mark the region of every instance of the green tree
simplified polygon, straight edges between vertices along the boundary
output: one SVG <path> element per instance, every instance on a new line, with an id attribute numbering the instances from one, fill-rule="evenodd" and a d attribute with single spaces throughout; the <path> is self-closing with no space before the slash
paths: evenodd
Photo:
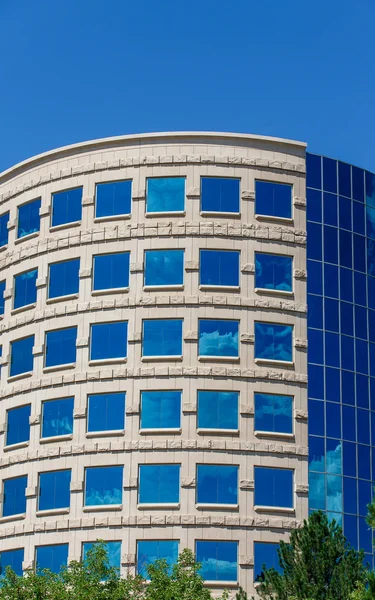
<path id="1" fill-rule="evenodd" d="M 263 581 L 256 590 L 263 600 L 319 600 L 349 600 L 352 592 L 367 581 L 367 571 L 363 563 L 363 551 L 358 552 L 351 547 L 344 536 L 341 528 L 335 520 L 329 521 L 326 515 L 321 512 L 314 512 L 301 528 L 292 531 L 289 543 L 280 542 L 279 557 L 279 562 L 282 572 L 278 572 L 274 569 L 264 569 Z"/>

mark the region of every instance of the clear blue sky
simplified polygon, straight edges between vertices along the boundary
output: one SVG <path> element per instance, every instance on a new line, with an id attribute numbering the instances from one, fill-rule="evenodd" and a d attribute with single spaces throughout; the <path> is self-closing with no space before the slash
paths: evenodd
<path id="1" fill-rule="evenodd" d="M 0 171 L 32 155 L 60 146 L 93 138 L 140 132 L 170 130 L 218 130 L 278 136 L 308 141 L 310 150 L 354 163 L 375 171 L 375 0 L 0 0 Z"/>

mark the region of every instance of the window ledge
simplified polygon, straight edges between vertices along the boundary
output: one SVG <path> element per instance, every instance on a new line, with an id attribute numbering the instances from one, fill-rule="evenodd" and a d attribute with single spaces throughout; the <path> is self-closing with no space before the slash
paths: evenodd
<path id="1" fill-rule="evenodd" d="M 109 505 L 100 505 L 84 506 L 83 508 L 83 512 L 93 512 L 112 511 L 119 511 L 123 509 L 123 505 L 121 504 L 111 504 Z"/>
<path id="2" fill-rule="evenodd" d="M 125 433 L 125 429 L 120 429 L 122 430 L 118 430 L 98 431 L 94 431 L 86 432 L 86 438 L 105 437 L 114 437 L 123 436 Z"/>
<path id="3" fill-rule="evenodd" d="M 92 290 L 91 293 L 92 296 L 96 296 L 112 294 L 121 293 L 128 293 L 129 291 L 129 287 L 123 287 L 119 288 L 112 288 L 100 290 Z"/>
<path id="4" fill-rule="evenodd" d="M 145 216 L 147 218 L 151 218 L 164 217 L 168 216 L 172 217 L 176 216 L 177 217 L 186 215 L 186 211 L 184 210 L 182 211 L 175 211 L 155 212 L 151 213 L 146 211 Z"/>
<path id="5" fill-rule="evenodd" d="M 241 218 L 241 213 L 239 212 L 229 212 L 209 211 L 200 211 L 200 216 L 217 217 L 224 217 L 229 218 L 227 217 L 238 218 L 236 219 Z"/>
<path id="6" fill-rule="evenodd" d="M 63 435 L 55 436 L 51 436 L 39 439 L 39 443 L 41 444 L 57 442 L 64 441 L 72 440 L 73 438 L 73 434 L 65 434 Z"/>
<path id="7" fill-rule="evenodd" d="M 11 310 L 11 315 L 15 315 L 19 313 L 23 312 L 27 310 L 33 309 L 36 307 L 36 303 L 30 303 L 32 304 L 24 305 L 22 306 Z"/>
<path id="8" fill-rule="evenodd" d="M 127 361 L 127 357 L 120 357 L 118 358 L 109 358 L 93 360 L 89 360 L 88 365 L 91 366 L 97 366 L 109 364 L 125 364 Z"/>
<path id="9" fill-rule="evenodd" d="M 295 219 L 291 218 L 274 216 L 267 215 L 255 214 L 255 218 L 259 220 L 278 222 L 284 223 L 287 224 L 293 224 Z"/>
<path id="10" fill-rule="evenodd" d="M 238 504 L 226 504 L 204 503 L 196 503 L 196 509 L 201 510 L 232 510 L 236 511 L 240 508 Z"/>
<path id="11" fill-rule="evenodd" d="M 280 507 L 266 506 L 261 506 L 255 505 L 254 507 L 254 511 L 261 512 L 277 513 L 294 514 L 295 512 L 295 508 Z"/>
<path id="12" fill-rule="evenodd" d="M 22 448 L 28 447 L 30 443 L 29 440 L 27 441 L 25 441 L 17 443 L 4 446 L 3 451 L 6 452 L 19 449 Z"/>
<path id="13" fill-rule="evenodd" d="M 181 434 L 182 430 L 181 428 L 153 428 L 145 429 L 145 428 L 139 430 L 139 434 L 143 435 L 152 434 Z"/>
<path id="14" fill-rule="evenodd" d="M 60 296 L 52 298 L 47 298 L 46 300 L 46 304 L 51 304 L 53 303 L 67 301 L 73 299 L 77 299 L 79 296 L 78 292 L 73 294 L 70 294 L 62 296 Z"/>
<path id="15" fill-rule="evenodd" d="M 141 359 L 142 362 L 146 362 L 165 361 L 182 361 L 184 356 L 180 355 L 173 356 L 167 355 L 161 355 L 159 356 L 142 356 Z"/>
<path id="16" fill-rule="evenodd" d="M 8 248 L 8 244 L 4 244 L 6 245 L 0 246 L 0 252 L 6 251 Z"/>
<path id="17" fill-rule="evenodd" d="M 33 232 L 24 236 L 18 238 L 14 240 L 14 244 L 18 244 L 22 242 L 27 241 L 34 238 L 39 236 L 40 232 L 41 231 L 36 231 L 38 232 Z"/>
<path id="18" fill-rule="evenodd" d="M 179 502 L 177 503 L 138 503 L 137 505 L 137 509 L 140 510 L 168 510 L 168 509 L 172 510 L 176 510 L 180 509 L 180 504 Z"/>
<path id="19" fill-rule="evenodd" d="M 82 222 L 81 220 L 77 221 L 62 224 L 54 226 L 51 226 L 49 229 L 51 233 L 57 231 L 65 229 L 72 227 L 76 227 L 81 226 Z"/>
<path id="20" fill-rule="evenodd" d="M 94 223 L 107 222 L 115 220 L 126 220 L 131 219 L 132 216 L 131 213 L 125 213 L 127 214 L 112 215 L 100 217 L 95 217 L 94 219 Z"/>
<path id="21" fill-rule="evenodd" d="M 198 361 L 205 362 L 203 361 L 212 362 L 233 362 L 237 363 L 240 362 L 240 357 L 218 356 L 203 356 L 199 355 L 198 357 Z"/>
<path id="22" fill-rule="evenodd" d="M 292 291 L 281 290 L 264 288 L 255 288 L 254 291 L 258 294 L 263 294 L 272 295 L 283 296 L 294 297 L 294 292 Z"/>
<path id="23" fill-rule="evenodd" d="M 283 439 L 295 440 L 295 435 L 292 433 L 273 432 L 271 431 L 259 431 L 255 430 L 254 433 L 255 436 L 260 437 Z"/>
<path id="24" fill-rule="evenodd" d="M 36 512 L 36 516 L 39 517 L 48 516 L 52 516 L 62 514 L 69 514 L 71 508 L 67 507 L 65 508 L 49 509 L 41 510 L 37 510 Z"/>
<path id="25" fill-rule="evenodd" d="M 43 373 L 55 372 L 55 371 L 72 369 L 76 367 L 76 363 L 68 363 L 66 364 L 56 365 L 48 367 L 44 367 L 43 369 Z"/>
<path id="26" fill-rule="evenodd" d="M 0 519 L 0 523 L 5 523 L 10 522 L 16 520 L 21 520 L 26 518 L 26 513 L 18 513 L 20 514 L 10 515 L 5 517 L 1 517 Z"/>
<path id="27" fill-rule="evenodd" d="M 255 358 L 254 360 L 255 364 L 260 364 L 260 365 L 264 364 L 267 365 L 267 364 L 276 366 L 278 365 L 282 367 L 283 366 L 289 366 L 293 367 L 294 365 L 294 361 L 285 361 L 272 359 L 262 358 Z"/>
<path id="28" fill-rule="evenodd" d="M 228 429 L 208 428 L 197 428 L 197 433 L 205 435 L 205 434 L 216 435 L 239 435 L 239 429 Z"/>
<path id="29" fill-rule="evenodd" d="M 238 582 L 230 581 L 223 580 L 223 581 L 210 580 L 206 580 L 203 582 L 203 586 L 212 588 L 213 587 L 226 588 L 230 587 L 233 588 L 237 588 L 238 586 Z"/>
<path id="30" fill-rule="evenodd" d="M 11 376 L 7 378 L 7 382 L 9 383 L 25 378 L 32 377 L 33 375 L 33 371 L 28 371 L 30 372 L 26 372 Z"/>
<path id="31" fill-rule="evenodd" d="M 153 291 L 172 290 L 170 291 L 177 290 L 183 290 L 184 288 L 184 284 L 169 284 L 171 285 L 165 284 L 167 285 L 147 285 L 143 286 L 143 290 L 146 291 Z"/>
<path id="32" fill-rule="evenodd" d="M 227 292 L 234 291 L 240 291 L 240 286 L 234 286 L 218 285 L 202 284 L 200 285 L 199 286 L 199 290 L 206 291 L 204 290 L 211 291 L 229 291 Z"/>

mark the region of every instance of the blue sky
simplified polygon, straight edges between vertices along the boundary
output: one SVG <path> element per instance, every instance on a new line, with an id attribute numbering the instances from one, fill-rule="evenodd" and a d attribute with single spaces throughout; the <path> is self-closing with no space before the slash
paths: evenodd
<path id="1" fill-rule="evenodd" d="M 173 130 L 222 130 L 278 136 L 307 141 L 311 152 L 323 153 L 375 171 L 375 47 L 374 40 L 375 0 L 171 0 L 0 0 L 0 171 L 32 155 L 57 147 L 89 139 L 138 132 Z"/>

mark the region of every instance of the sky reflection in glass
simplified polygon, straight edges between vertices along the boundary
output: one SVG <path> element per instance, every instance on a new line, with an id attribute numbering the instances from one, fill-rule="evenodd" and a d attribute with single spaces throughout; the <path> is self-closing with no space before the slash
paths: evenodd
<path id="1" fill-rule="evenodd" d="M 207 320 L 199 319 L 199 335 L 198 350 L 199 356 L 239 357 L 238 337 L 239 339 L 239 322 L 234 320 L 217 320 L 211 319 Z"/>
<path id="2" fill-rule="evenodd" d="M 239 275 L 240 251 L 200 250 L 200 285 L 214 286 L 235 287 L 239 287 Z"/>
<path id="3" fill-rule="evenodd" d="M 205 429 L 213 429 L 234 430 L 238 430 L 239 392 L 214 391 L 202 390 L 198 392 L 198 407 L 197 412 L 198 428 Z"/>
<path id="4" fill-rule="evenodd" d="M 265 323 L 255 322 L 255 358 L 292 362 L 293 358 L 293 326 L 270 323 Z"/>
<path id="5" fill-rule="evenodd" d="M 41 200 L 40 198 L 24 204 L 18 207 L 17 235 L 18 239 L 36 232 L 40 232 L 40 215 L 39 213 L 41 205 Z"/>
<path id="6" fill-rule="evenodd" d="M 113 393 L 93 394 L 88 396 L 88 424 L 87 428 L 88 432 L 125 430 L 125 393 Z"/>
<path id="7" fill-rule="evenodd" d="M 24 373 L 33 371 L 33 357 L 34 335 L 22 339 L 11 342 L 11 354 L 10 377 Z"/>
<path id="8" fill-rule="evenodd" d="M 280 573 L 282 573 L 282 570 L 279 564 L 278 554 L 279 544 L 274 543 L 254 542 L 254 582 L 259 582 L 263 581 L 264 577 L 264 566 L 268 569 L 273 568 Z"/>
<path id="9" fill-rule="evenodd" d="M 143 332 L 142 355 L 146 357 L 149 356 L 182 356 L 182 335 L 183 319 L 156 319 L 154 320 L 143 320 Z"/>
<path id="10" fill-rule="evenodd" d="M 50 545 L 40 546 L 36 548 L 36 567 L 37 571 L 41 571 L 44 569 L 49 569 L 53 573 L 59 573 L 62 566 L 68 564 L 68 556 L 69 544 L 57 544 L 55 545 Z"/>
<path id="11" fill-rule="evenodd" d="M 64 297 L 73 294 L 78 294 L 79 290 L 79 280 L 80 258 L 49 264 L 49 280 L 48 297 L 51 298 Z"/>
<path id="12" fill-rule="evenodd" d="M 66 435 L 71 435 L 73 432 L 73 419 L 74 397 L 70 397 L 68 398 L 46 401 L 42 403 L 42 438 Z"/>
<path id="13" fill-rule="evenodd" d="M 1 247 L 8 244 L 8 230 L 9 212 L 6 213 L 0 216 L 0 247 Z"/>
<path id="14" fill-rule="evenodd" d="M 145 252 L 145 273 L 144 286 L 159 286 L 182 285 L 184 278 L 184 250 L 149 250 Z"/>
<path id="15" fill-rule="evenodd" d="M 51 226 L 53 227 L 74 222 L 80 221 L 82 217 L 82 187 L 72 189 L 52 194 L 52 217 Z"/>
<path id="16" fill-rule="evenodd" d="M 24 406 L 14 408 L 7 410 L 7 421 L 6 444 L 7 446 L 24 442 L 29 441 L 30 437 L 30 429 L 29 418 L 31 414 L 31 405 L 29 404 Z"/>
<path id="17" fill-rule="evenodd" d="M 45 367 L 50 367 L 65 364 L 72 364 L 76 362 L 76 349 L 77 327 L 68 328 L 46 332 L 46 346 Z"/>
<path id="18" fill-rule="evenodd" d="M 240 211 L 240 179 L 229 178 L 201 177 L 201 212 L 228 213 L 234 213 L 238 214 Z"/>
<path id="19" fill-rule="evenodd" d="M 271 216 L 290 219 L 292 216 L 292 185 L 257 180 L 255 183 L 255 210 L 257 215 Z"/>
<path id="20" fill-rule="evenodd" d="M 3 481 L 3 511 L 2 516 L 4 517 L 26 513 L 26 499 L 27 475 L 8 479 Z"/>
<path id="21" fill-rule="evenodd" d="M 200 573 L 205 581 L 218 581 L 237 582 L 238 551 L 238 542 L 226 541 L 196 541 L 196 559 L 201 565 Z"/>
<path id="22" fill-rule="evenodd" d="M 120 359 L 127 357 L 127 339 L 128 323 L 125 321 L 117 321 L 119 322 L 105 323 L 98 323 L 91 325 L 91 335 L 90 360 Z"/>
<path id="23" fill-rule="evenodd" d="M 105 542 L 107 553 L 108 558 L 109 566 L 115 568 L 120 569 L 121 565 L 121 541 L 114 541 L 112 542 Z M 87 560 L 87 552 L 94 546 L 96 542 L 90 543 L 92 542 L 87 542 L 83 544 L 83 560 Z"/>
<path id="24" fill-rule="evenodd" d="M 293 479 L 294 477 L 293 470 L 289 469 L 254 466 L 254 498 L 254 503 L 258 506 L 265 506 L 285 508 L 293 508 L 294 504 L 293 495 Z"/>
<path id="25" fill-rule="evenodd" d="M 159 429 L 180 428 L 181 424 L 181 391 L 157 391 L 145 391 L 141 392 L 141 420 L 140 425 L 141 429 Z"/>
<path id="26" fill-rule="evenodd" d="M 255 403 L 255 417 L 254 426 L 256 431 L 274 432 L 291 434 L 293 431 L 293 398 L 290 396 L 255 393 L 254 397 Z"/>
<path id="27" fill-rule="evenodd" d="M 96 206 L 95 217 L 100 218 L 114 216 L 127 215 L 131 213 L 131 206 L 132 184 L 131 180 L 130 180 L 96 184 Z"/>
<path id="28" fill-rule="evenodd" d="M 38 269 L 34 269 L 20 274 L 14 277 L 14 309 L 16 309 L 36 303 L 37 295 L 37 291 L 36 282 L 38 275 Z"/>
<path id="29" fill-rule="evenodd" d="M 203 465 L 197 465 L 197 503 L 206 504 L 214 504 L 237 505 L 238 501 L 238 466 L 228 465 Z"/>
<path id="30" fill-rule="evenodd" d="M 261 289 L 267 289 L 290 292 L 292 291 L 292 271 L 293 259 L 292 257 L 268 254 L 264 253 L 255 253 L 255 287 Z"/>
<path id="31" fill-rule="evenodd" d="M 0 315 L 3 315 L 4 313 L 5 307 L 5 303 L 4 294 L 6 287 L 6 282 L 5 280 L 0 282 Z"/>
<path id="32" fill-rule="evenodd" d="M 185 178 L 179 177 L 167 177 L 163 178 L 147 178 L 146 205 L 146 213 L 158 213 L 183 212 L 185 208 Z"/>
<path id="33" fill-rule="evenodd" d="M 178 503 L 180 496 L 180 465 L 163 465 L 154 464 L 150 465 L 139 465 L 139 504 Z"/>
<path id="34" fill-rule="evenodd" d="M 70 492 L 71 470 L 69 469 L 64 470 L 40 473 L 39 476 L 39 495 L 38 510 L 53 510 L 61 508 L 66 508 L 70 507 Z"/>
<path id="35" fill-rule="evenodd" d="M 93 263 L 93 290 L 97 291 L 102 290 L 129 288 L 130 252 L 120 252 L 122 253 L 106 254 L 94 256 Z"/>
<path id="36" fill-rule="evenodd" d="M 149 579 L 147 568 L 148 564 L 152 564 L 157 560 L 165 559 L 169 567 L 168 572 L 171 573 L 173 565 L 177 562 L 178 554 L 179 542 L 170 540 L 143 540 L 137 542 L 137 573 L 146 579 Z"/>
<path id="37" fill-rule="evenodd" d="M 122 501 L 123 475 L 123 466 L 105 466 L 103 467 L 92 467 L 86 468 L 85 479 L 85 506 L 114 505 L 120 505 Z"/>

